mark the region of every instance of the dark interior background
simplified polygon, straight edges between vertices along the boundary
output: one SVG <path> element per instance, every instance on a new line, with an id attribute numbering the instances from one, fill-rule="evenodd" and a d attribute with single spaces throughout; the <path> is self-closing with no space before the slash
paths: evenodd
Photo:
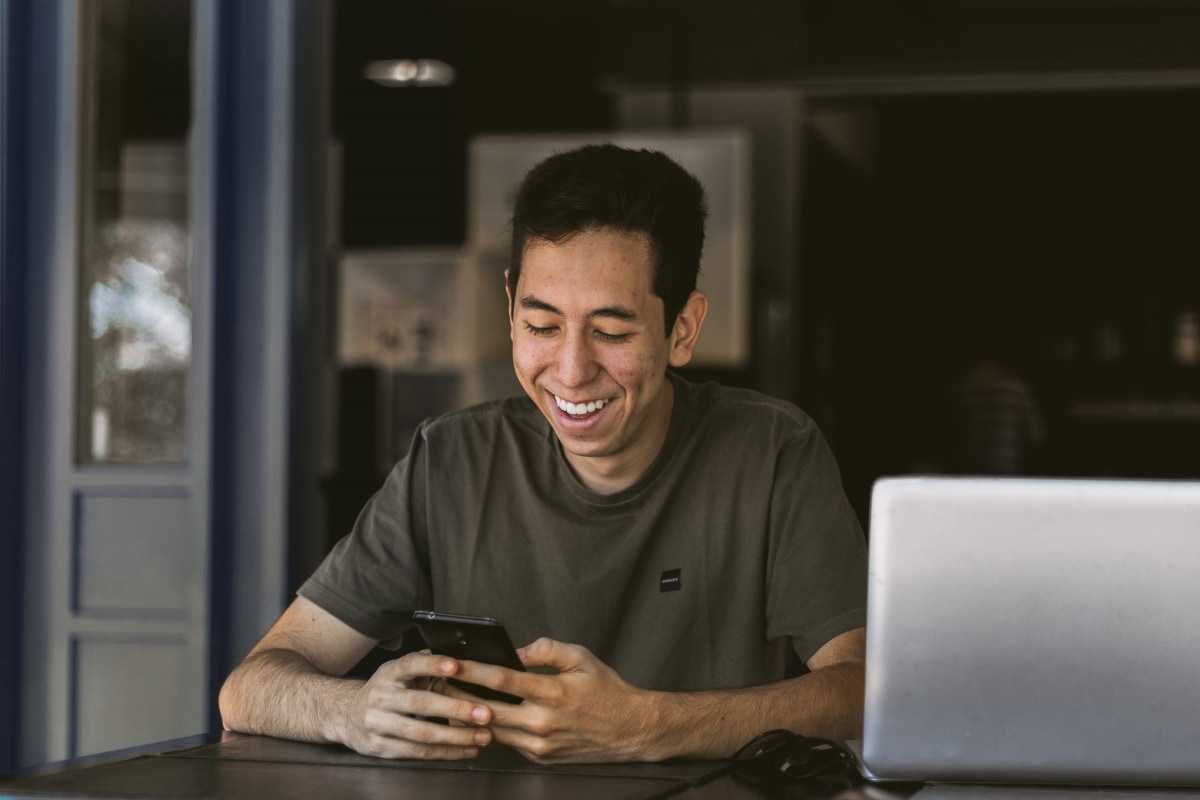
<path id="1" fill-rule="evenodd" d="M 1006 364 L 1030 383 L 1046 417 L 1047 440 L 1030 468 L 1040 474 L 1200 477 L 1200 370 L 1171 356 L 1180 314 L 1200 311 L 1200 91 L 1192 88 L 1127 89 L 1099 85 L 1089 91 L 875 96 L 846 94 L 820 101 L 866 115 L 875 141 L 870 165 L 851 162 L 813 132 L 805 141 L 800 277 L 803 305 L 799 328 L 796 402 L 814 414 L 834 445 L 852 500 L 865 517 L 871 482 L 880 475 L 911 470 L 933 396 L 983 333 Z M 1184 0 L 750 0 L 734 4 L 672 0 L 593 0 L 589 2 L 442 0 L 417 4 L 375 0 L 340 0 L 334 10 L 333 131 L 345 149 L 341 233 L 345 248 L 461 243 L 464 235 L 466 142 L 479 133 L 605 129 L 612 126 L 614 85 L 782 85 L 807 80 L 1002 74 L 1034 76 L 1093 69 L 1118 74 L 1200 67 L 1200 4 Z M 457 67 L 459 82 L 440 89 L 385 89 L 362 78 L 363 65 L 374 58 L 439 58 Z M 753 387 L 755 371 L 750 367 L 717 376 Z M 687 124 L 687 108 L 681 103 L 674 121 Z"/>
<path id="2" fill-rule="evenodd" d="M 1179 315 L 1200 309 L 1200 156 L 1193 144 L 1200 135 L 1200 92 L 1186 90 L 901 99 L 872 102 L 879 140 L 876 169 L 868 176 L 810 138 L 809 215 L 805 221 L 806 317 L 816 319 L 822 307 L 833 309 L 832 379 L 810 389 L 809 401 L 819 409 L 827 404 L 848 487 L 862 509 L 875 476 L 914 470 L 921 435 L 940 388 L 983 346 L 1031 385 L 1046 423 L 1046 440 L 1029 467 L 1038 474 L 1139 477 L 1197 477 L 1200 473 L 1199 369 L 1177 362 L 1173 349 Z"/>

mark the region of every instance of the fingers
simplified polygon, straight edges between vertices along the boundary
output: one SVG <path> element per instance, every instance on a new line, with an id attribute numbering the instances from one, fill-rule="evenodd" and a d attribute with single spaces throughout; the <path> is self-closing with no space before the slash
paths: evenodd
<path id="1" fill-rule="evenodd" d="M 489 729 L 470 726 L 455 726 L 436 721 L 413 716 L 396 714 L 377 709 L 367 709 L 362 739 L 353 746 L 358 752 L 383 758 L 458 759 L 477 757 L 480 748 L 491 743 L 494 737 Z"/>
<path id="2" fill-rule="evenodd" d="M 531 668 L 552 667 L 556 674 L 505 671 L 497 674 L 463 661 L 458 678 L 486 683 L 490 686 L 522 696 L 526 701 L 517 707 L 492 703 L 493 721 L 489 726 L 497 742 L 511 746 L 536 763 L 630 760 L 638 755 L 640 744 L 636 733 L 647 717 L 645 693 L 629 684 L 584 646 L 565 643 L 550 639 L 539 639 L 518 652 L 524 664 Z"/>
<path id="3" fill-rule="evenodd" d="M 446 689 L 445 679 L 460 673 L 462 666 L 456 659 L 424 653 L 413 653 L 382 665 L 364 688 L 368 707 L 393 713 L 449 719 L 468 724 L 485 724 L 490 721 L 491 711 L 477 700 L 449 694 Z"/>
<path id="4" fill-rule="evenodd" d="M 492 743 L 493 733 L 484 726 L 492 720 L 491 711 L 479 702 L 425 689 L 430 683 L 439 684 L 448 676 L 458 673 L 461 665 L 453 659 L 414 653 L 383 665 L 359 690 L 354 728 L 347 744 L 360 753 L 387 758 L 458 759 L 476 757 L 479 747 Z M 446 721 L 462 724 L 448 725 Z"/>
<path id="5" fill-rule="evenodd" d="M 483 725 L 490 721 L 491 711 L 477 699 L 460 696 L 456 697 L 447 692 L 430 691 L 389 682 L 369 683 L 364 688 L 366 709 L 391 714 L 448 719 L 468 724 Z"/>
<path id="6" fill-rule="evenodd" d="M 416 653 L 410 653 L 402 657 L 380 665 L 371 680 L 381 680 L 401 682 L 441 678 L 451 676 L 457 673 L 459 665 L 455 659 L 444 656 L 434 655 L 426 651 Z"/>
<path id="7" fill-rule="evenodd" d="M 460 663 L 456 681 L 466 685 L 455 686 L 451 685 L 447 687 L 447 694 L 457 697 L 481 699 L 491 707 L 493 711 L 506 706 L 510 707 L 518 701 L 509 701 L 501 699 L 489 699 L 491 694 L 472 690 L 476 687 L 493 690 L 524 700 L 538 695 L 541 676 L 500 666 L 464 660 Z"/>
<path id="8" fill-rule="evenodd" d="M 480 662 L 465 660 L 459 662 L 455 679 L 464 683 L 484 687 L 526 700 L 533 700 L 540 704 L 559 706 L 563 687 L 559 682 L 547 680 L 547 675 L 515 670 Z M 594 657 L 588 649 L 580 645 L 569 644 L 543 637 L 517 651 L 524 665 L 531 669 L 547 667 L 558 673 L 591 673 L 606 674 L 606 667 Z M 515 710 L 514 704 L 496 700 L 484 699 L 494 713 L 507 720 Z M 471 694 L 471 686 L 459 687 L 447 686 L 446 691 L 449 696 L 465 699 L 478 699 L 477 694 Z"/>

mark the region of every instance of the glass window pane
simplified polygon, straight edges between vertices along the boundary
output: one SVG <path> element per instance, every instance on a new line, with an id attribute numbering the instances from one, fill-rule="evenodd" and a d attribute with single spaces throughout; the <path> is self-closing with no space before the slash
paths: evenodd
<path id="1" fill-rule="evenodd" d="M 189 290 L 188 164 L 191 88 L 191 6 L 189 0 L 91 0 L 80 4 L 83 25 L 80 104 L 80 346 L 77 454 L 81 463 L 178 463 L 186 454 L 186 404 L 192 332 Z"/>

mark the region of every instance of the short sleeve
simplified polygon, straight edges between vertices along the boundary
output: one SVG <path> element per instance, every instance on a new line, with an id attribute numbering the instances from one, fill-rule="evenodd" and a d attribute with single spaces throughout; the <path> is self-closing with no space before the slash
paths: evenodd
<path id="1" fill-rule="evenodd" d="M 350 533 L 338 542 L 312 575 L 298 590 L 298 594 L 316 604 L 358 632 L 391 646 L 398 644 L 398 638 L 411 624 L 412 611 L 429 605 L 431 601 L 428 546 L 424 528 L 425 477 L 427 473 L 427 450 L 422 427 L 414 438 L 409 454 L 394 467 L 380 489 L 365 505 Z"/>
<path id="2" fill-rule="evenodd" d="M 782 445 L 777 456 L 770 525 L 772 538 L 767 580 L 767 632 L 770 639 L 789 637 L 800 660 L 807 661 L 820 647 L 841 633 L 866 625 L 866 541 L 860 523 L 845 494 L 835 459 L 817 425 L 808 418 Z"/>

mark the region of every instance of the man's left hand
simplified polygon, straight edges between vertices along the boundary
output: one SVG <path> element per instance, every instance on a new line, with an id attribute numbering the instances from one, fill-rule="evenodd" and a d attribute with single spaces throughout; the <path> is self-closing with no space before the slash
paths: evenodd
<path id="1" fill-rule="evenodd" d="M 459 677 L 465 680 L 488 685 L 525 698 L 522 704 L 487 703 L 494 710 L 490 725 L 495 741 L 511 746 L 536 763 L 639 761 L 657 760 L 650 747 L 654 727 L 653 716 L 654 697 L 661 695 L 632 686 L 583 646 L 542 638 L 517 651 L 527 669 L 550 668 L 557 674 L 522 673 L 465 661 Z"/>

